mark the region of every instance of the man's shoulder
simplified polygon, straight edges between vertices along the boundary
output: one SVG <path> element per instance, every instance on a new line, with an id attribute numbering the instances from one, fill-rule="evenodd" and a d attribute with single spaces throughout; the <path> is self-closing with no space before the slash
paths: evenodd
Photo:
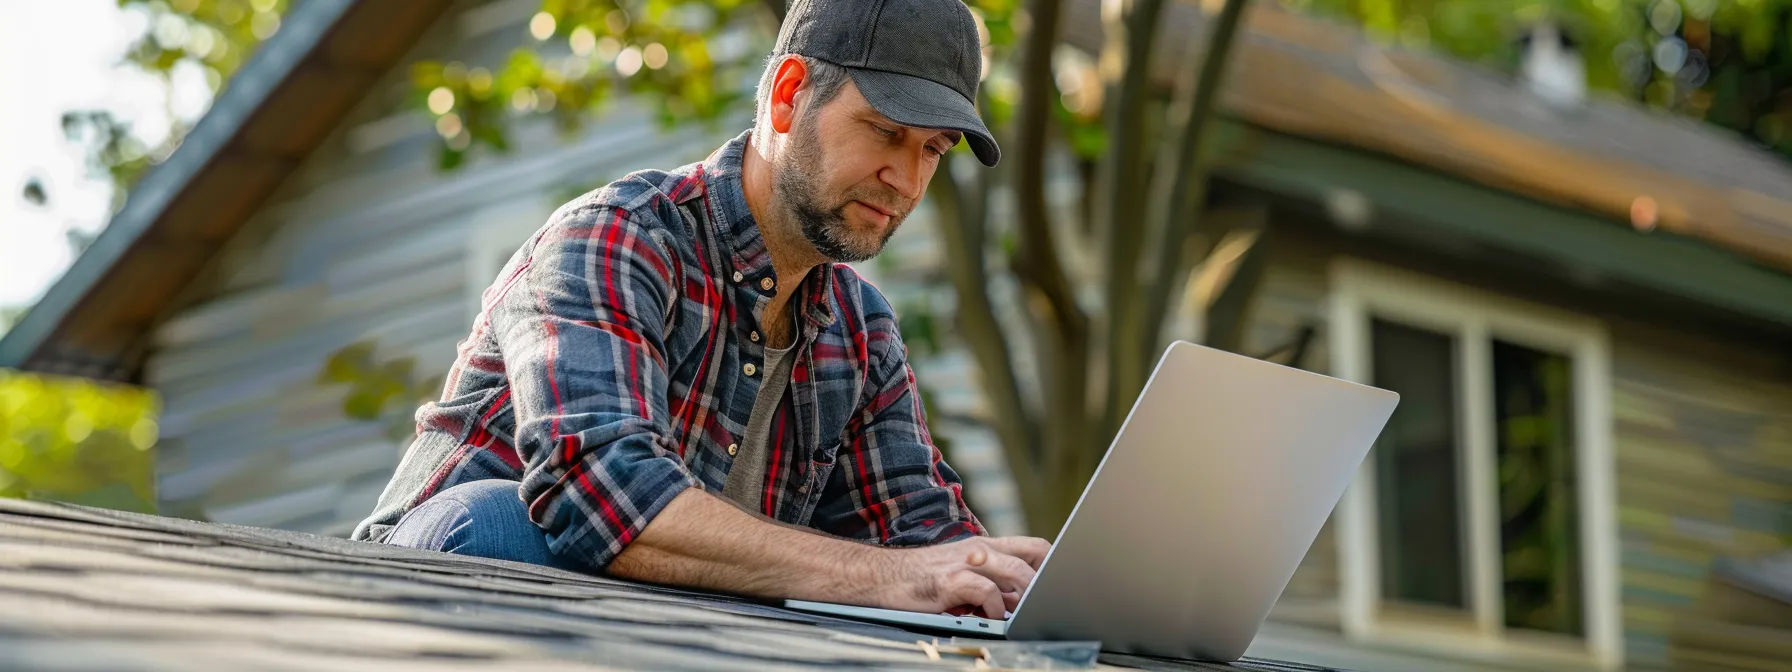
<path id="1" fill-rule="evenodd" d="M 614 225 L 637 227 L 651 231 L 664 230 L 680 234 L 684 228 L 677 208 L 694 194 L 700 194 L 701 176 L 690 166 L 672 170 L 639 170 L 575 197 L 560 206 L 550 219 L 550 226 L 558 225 L 576 228 L 591 228 Z"/>

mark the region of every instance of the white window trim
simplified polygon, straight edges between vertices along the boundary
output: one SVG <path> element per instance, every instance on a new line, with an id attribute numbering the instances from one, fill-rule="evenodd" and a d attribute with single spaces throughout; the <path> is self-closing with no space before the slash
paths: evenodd
<path id="1" fill-rule="evenodd" d="M 1597 320 L 1354 259 L 1338 259 L 1330 268 L 1329 328 L 1332 374 L 1349 381 L 1366 382 L 1371 378 L 1370 315 L 1462 336 L 1463 376 L 1459 379 L 1465 458 L 1470 599 L 1476 620 L 1473 628 L 1430 628 L 1382 619 L 1374 469 L 1367 460 L 1337 509 L 1341 626 L 1346 635 L 1360 641 L 1433 651 L 1446 650 L 1464 657 L 1610 670 L 1623 666 L 1614 462 L 1612 451 L 1609 342 L 1605 326 Z M 1494 457 L 1490 337 L 1569 354 L 1573 362 L 1582 563 L 1586 634 L 1585 640 L 1504 630 L 1498 548 L 1498 512 Z"/>
<path id="2" fill-rule="evenodd" d="M 532 234 L 543 226 L 552 213 L 552 208 L 546 197 L 538 194 L 530 194 L 483 209 L 470 216 L 467 222 L 465 261 L 466 277 L 465 286 L 468 321 L 476 319 L 482 308 L 482 293 L 494 283 L 505 262 Z"/>

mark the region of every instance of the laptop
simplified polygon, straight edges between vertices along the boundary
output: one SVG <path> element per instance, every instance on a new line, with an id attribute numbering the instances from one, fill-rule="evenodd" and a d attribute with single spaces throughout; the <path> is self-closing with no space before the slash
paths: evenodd
<path id="1" fill-rule="evenodd" d="M 1181 341 L 1167 348 L 1027 591 L 1008 620 L 909 612 L 797 600 L 784 601 L 786 608 L 949 633 L 1020 640 L 1100 640 L 1105 651 L 1228 662 L 1243 655 L 1393 412 L 1398 394 Z"/>

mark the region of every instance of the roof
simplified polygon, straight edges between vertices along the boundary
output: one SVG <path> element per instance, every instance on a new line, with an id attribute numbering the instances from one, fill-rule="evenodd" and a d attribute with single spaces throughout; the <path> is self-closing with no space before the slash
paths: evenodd
<path id="1" fill-rule="evenodd" d="M 965 648 L 932 647 L 936 639 L 888 627 L 793 612 L 756 602 L 584 575 L 536 566 L 304 534 L 0 498 L 0 668 L 77 670 L 218 669 L 364 670 L 455 669 L 553 671 L 596 667 L 632 669 L 973 669 L 981 656 L 1011 656 L 1028 644 L 958 640 Z M 1158 670 L 1254 670 L 1266 672 L 1321 672 L 1324 668 L 1251 659 L 1226 665 L 1107 655 L 1102 664 Z"/>
<path id="2" fill-rule="evenodd" d="M 1792 164 L 1726 130 L 1598 95 L 1571 111 L 1549 108 L 1511 79 L 1441 55 L 1378 45 L 1356 28 L 1283 9 L 1273 3 L 1253 3 L 1248 10 L 1221 98 L 1229 115 L 1262 128 L 1393 156 L 1427 168 L 1564 207 L 1589 211 L 1629 224 L 1638 198 L 1651 199 L 1659 216 L 1647 226 L 1706 241 L 1786 271 L 1792 271 Z M 1170 6 L 1160 29 L 1157 77 L 1168 82 L 1204 39 L 1177 40 L 1169 36 L 1205 36 L 1207 16 L 1186 1 Z M 1102 25 L 1097 1 L 1071 2 L 1063 39 L 1091 52 L 1100 46 Z M 1217 0 L 1200 0 L 1204 6 L 1217 7 Z"/>
<path id="3" fill-rule="evenodd" d="M 171 156 L 148 171 L 131 190 L 124 205 L 88 249 L 0 341 L 0 367 L 28 368 L 111 379 L 130 378 L 142 351 L 144 332 L 173 306 L 180 293 L 271 194 L 336 127 L 375 82 L 394 66 L 449 4 L 447 0 L 306 0 L 294 3 L 274 36 L 261 44 Z"/>
<path id="4" fill-rule="evenodd" d="M 1598 96 L 1571 110 L 1551 109 L 1510 79 L 1444 57 L 1376 46 L 1360 32 L 1258 3 L 1250 17 L 1250 37 L 1237 57 L 1234 72 L 1250 74 L 1228 78 L 1224 101 L 1235 116 L 1269 129 L 1386 154 L 1448 174 L 1568 208 L 1601 214 L 1646 231 L 1661 230 L 1709 242 L 1783 271 L 1792 271 L 1792 164 L 1730 132 L 1696 121 Z M 1640 217 L 1639 209 L 1655 212 L 1654 218 Z"/>
<path id="5" fill-rule="evenodd" d="M 1710 243 L 1746 262 L 1792 272 L 1792 167 L 1733 135 L 1687 120 L 1598 99 L 1575 111 L 1551 111 L 1529 98 L 1511 81 L 1438 56 L 1390 49 L 1370 43 L 1355 29 L 1255 3 L 1248 15 L 1234 69 L 1223 99 L 1230 115 L 1265 129 L 1385 154 L 1463 179 L 1630 224 L 1650 232 L 1663 231 Z M 396 63 L 448 6 L 447 0 L 308 0 L 294 6 L 279 33 L 262 46 L 171 158 L 149 172 L 92 247 L 0 343 L 0 366 L 109 378 L 131 378 L 139 366 L 151 326 L 174 308 L 180 292 L 272 192 L 344 117 L 377 77 Z M 1066 41 L 1091 51 L 1101 44 L 1099 0 L 1071 0 L 1064 23 Z M 1167 36 L 1202 35 L 1203 14 L 1191 0 L 1171 3 L 1161 29 Z M 1160 39 L 1159 61 L 1168 73 L 1200 39 Z"/>

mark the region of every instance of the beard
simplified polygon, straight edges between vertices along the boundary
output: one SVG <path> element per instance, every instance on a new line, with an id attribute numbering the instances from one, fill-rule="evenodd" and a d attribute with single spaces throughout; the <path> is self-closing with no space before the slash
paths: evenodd
<path id="1" fill-rule="evenodd" d="M 849 263 L 865 261 L 879 254 L 910 211 L 895 204 L 903 200 L 890 190 L 863 186 L 852 187 L 834 204 L 825 203 L 824 191 L 817 173 L 825 163 L 823 150 L 817 136 L 814 115 L 810 115 L 792 137 L 780 159 L 773 187 L 788 216 L 796 223 L 806 240 L 824 257 L 834 262 Z M 845 210 L 854 200 L 876 205 L 892 213 L 889 224 L 881 234 L 867 234 L 856 231 L 847 223 Z"/>

